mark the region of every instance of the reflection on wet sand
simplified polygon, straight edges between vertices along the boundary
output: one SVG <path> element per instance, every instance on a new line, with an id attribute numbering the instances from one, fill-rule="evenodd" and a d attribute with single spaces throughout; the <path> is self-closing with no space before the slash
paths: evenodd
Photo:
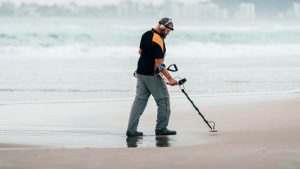
<path id="1" fill-rule="evenodd" d="M 130 147 L 138 147 L 138 144 L 142 144 L 143 137 L 128 137 L 126 138 L 127 146 Z"/>
<path id="2" fill-rule="evenodd" d="M 170 138 L 167 136 L 155 136 L 156 147 L 169 147 L 171 146 L 170 142 Z M 130 147 L 138 147 L 139 144 L 141 147 L 145 147 L 143 146 L 142 145 L 143 141 L 143 137 L 128 137 L 126 138 L 127 146 Z"/>
<path id="3" fill-rule="evenodd" d="M 171 146 L 170 142 L 170 138 L 167 136 L 156 136 L 155 138 L 156 142 L 156 146 L 159 147 L 170 147 Z"/>

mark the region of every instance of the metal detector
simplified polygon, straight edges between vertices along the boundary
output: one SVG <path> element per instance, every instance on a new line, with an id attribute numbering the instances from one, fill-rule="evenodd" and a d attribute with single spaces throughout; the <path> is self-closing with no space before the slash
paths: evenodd
<path id="1" fill-rule="evenodd" d="M 202 118 L 208 126 L 210 128 L 210 132 L 217 132 L 219 131 L 215 130 L 215 122 L 213 121 L 207 121 L 205 117 L 204 117 L 200 111 L 196 106 L 194 103 L 185 91 L 184 83 L 187 81 L 186 78 L 182 78 L 184 79 L 180 79 L 177 83 L 179 87 L 184 94 L 191 103 L 198 113 Z M 178 70 L 178 69 L 176 65 L 177 64 L 172 64 L 166 69 L 169 71 L 173 72 L 177 72 Z"/>

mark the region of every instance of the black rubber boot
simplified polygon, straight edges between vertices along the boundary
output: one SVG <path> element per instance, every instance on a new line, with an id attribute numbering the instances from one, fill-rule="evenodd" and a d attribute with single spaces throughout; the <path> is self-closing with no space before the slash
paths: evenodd
<path id="1" fill-rule="evenodd" d="M 127 137 L 132 137 L 143 136 L 143 133 L 142 132 L 134 131 L 136 132 L 127 131 L 126 133 Z"/>
<path id="2" fill-rule="evenodd" d="M 165 129 L 159 130 L 155 130 L 155 134 L 158 135 L 176 135 L 176 131 L 168 130 L 166 127 Z"/>

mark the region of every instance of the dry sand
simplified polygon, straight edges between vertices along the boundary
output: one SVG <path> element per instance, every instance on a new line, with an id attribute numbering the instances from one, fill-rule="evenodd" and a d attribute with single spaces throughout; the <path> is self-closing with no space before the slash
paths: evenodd
<path id="1" fill-rule="evenodd" d="M 300 169 L 300 94 L 292 94 L 291 96 L 282 98 L 278 95 L 273 96 L 277 99 L 272 100 L 243 103 L 208 106 L 201 107 L 203 112 L 208 112 L 207 117 L 216 121 L 219 132 L 215 135 L 209 134 L 203 124 L 199 130 L 199 121 L 201 120 L 197 115 L 186 117 L 186 109 L 173 114 L 171 122 L 178 129 L 182 128 L 176 137 L 181 137 L 184 131 L 193 131 L 201 132 L 204 136 L 208 138 L 209 142 L 204 144 L 197 144 L 178 147 L 126 148 L 79 148 L 75 149 L 31 147 L 19 145 L 7 144 L 0 144 L 0 169 L 76 169 L 87 168 L 85 169 L 114 168 L 130 169 L 137 168 L 170 168 L 175 169 L 179 168 L 228 169 Z M 147 114 L 143 122 L 147 121 Z"/>

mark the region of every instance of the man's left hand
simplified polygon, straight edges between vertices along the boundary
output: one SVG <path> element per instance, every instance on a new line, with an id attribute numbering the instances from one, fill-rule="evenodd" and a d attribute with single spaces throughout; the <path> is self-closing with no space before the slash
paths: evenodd
<path id="1" fill-rule="evenodd" d="M 172 78 L 168 79 L 168 80 L 167 84 L 173 86 L 177 85 L 177 81 L 173 78 Z"/>

